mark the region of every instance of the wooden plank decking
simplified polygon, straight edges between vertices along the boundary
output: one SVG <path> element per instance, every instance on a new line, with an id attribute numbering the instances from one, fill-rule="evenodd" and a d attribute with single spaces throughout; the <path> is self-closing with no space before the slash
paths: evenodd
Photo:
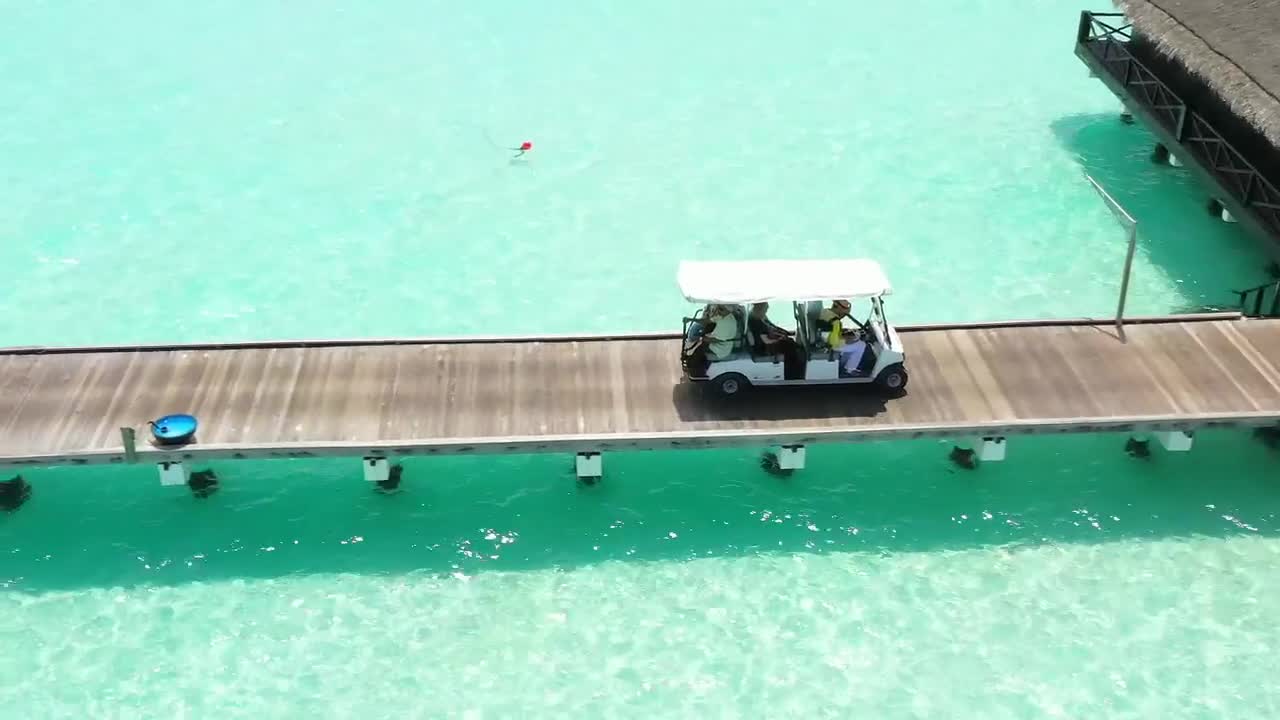
<path id="1" fill-rule="evenodd" d="M 567 451 L 832 441 L 873 438 L 1177 428 L 1270 424 L 1280 418 L 1280 320 L 1165 320 L 1128 326 L 1122 343 L 1109 325 L 1069 324 L 990 326 L 901 330 L 911 379 L 907 396 L 886 400 L 862 388 L 824 387 L 759 389 L 734 404 L 710 401 L 696 387 L 681 383 L 675 337 L 645 338 L 201 349 L 152 349 L 0 354 L 0 465 L 124 462 L 119 427 L 139 425 L 139 459 L 491 452 Z M 198 442 L 175 452 L 146 446 L 144 421 L 171 412 L 192 412 L 201 420 Z"/>

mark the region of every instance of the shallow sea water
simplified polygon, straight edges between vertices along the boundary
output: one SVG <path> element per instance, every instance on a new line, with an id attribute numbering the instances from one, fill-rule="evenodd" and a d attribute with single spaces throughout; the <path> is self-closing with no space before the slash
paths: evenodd
<path id="1" fill-rule="evenodd" d="M 946 3 L 928 0 L 865 8 L 838 2 L 488 4 L 202 3 L 0 2 L 0 269 L 0 345 L 669 329 L 686 309 L 673 284 L 680 258 L 873 255 L 883 262 L 897 289 L 888 309 L 897 323 L 1113 313 L 1125 235 L 1082 177 L 1090 172 L 1140 220 L 1130 311 L 1145 314 L 1230 302 L 1230 290 L 1263 280 L 1256 243 L 1203 212 L 1203 194 L 1184 172 L 1149 163 L 1151 136 L 1117 121 L 1118 103 L 1070 53 L 1079 6 L 1062 1 Z M 565 457 L 408 460 L 404 493 L 373 495 L 348 460 L 215 464 L 225 487 L 206 502 L 160 487 L 146 468 L 31 470 L 34 499 L 0 523 L 0 717 L 756 717 L 1266 717 L 1280 715 L 1272 682 L 1278 605 L 1276 455 L 1238 433 L 1204 433 L 1192 453 L 1132 461 L 1116 436 L 1017 439 L 1006 462 L 963 474 L 946 465 L 946 445 L 926 441 L 812 448 L 808 469 L 784 482 L 759 473 L 755 451 L 610 455 L 603 485 L 578 487 Z M 527 139 L 536 149 L 515 163 L 504 149 Z"/>
<path id="2" fill-rule="evenodd" d="M 1034 438 L 1017 441 L 1009 460 L 971 474 L 947 468 L 945 444 L 926 441 L 812 448 L 809 468 L 785 482 L 760 473 L 750 450 L 610 455 L 607 481 L 595 487 L 577 487 L 565 457 L 408 460 L 405 491 L 391 497 L 372 494 L 342 461 L 215 464 L 226 486 L 207 502 L 157 488 L 146 469 L 49 470 L 36 476 L 37 497 L 0 527 L 6 554 L 0 579 L 1 703 L 27 717 L 348 717 L 358 712 L 373 717 L 737 717 L 784 713 L 816 717 L 1269 717 L 1278 709 L 1271 679 L 1280 519 L 1274 468 L 1280 457 L 1237 433 L 1208 433 L 1193 453 L 1138 462 L 1123 455 L 1121 436 Z"/>

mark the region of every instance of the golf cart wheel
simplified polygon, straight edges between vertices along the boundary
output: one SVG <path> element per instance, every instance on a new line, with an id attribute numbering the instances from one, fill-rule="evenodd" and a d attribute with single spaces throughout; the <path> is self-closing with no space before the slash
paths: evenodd
<path id="1" fill-rule="evenodd" d="M 716 377 L 710 381 L 711 388 L 716 395 L 722 397 L 735 397 L 739 395 L 749 386 L 749 382 L 745 376 L 737 373 L 727 373 Z"/>
<path id="2" fill-rule="evenodd" d="M 908 381 L 908 374 L 902 364 L 894 364 L 885 368 L 876 378 L 876 383 L 884 390 L 891 393 L 900 393 L 904 391 Z"/>

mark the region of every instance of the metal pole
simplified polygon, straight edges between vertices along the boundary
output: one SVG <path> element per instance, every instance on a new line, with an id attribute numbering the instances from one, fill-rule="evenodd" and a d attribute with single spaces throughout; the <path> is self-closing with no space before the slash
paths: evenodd
<path id="1" fill-rule="evenodd" d="M 126 462 L 133 464 L 137 461 L 135 429 L 130 427 L 120 427 L 122 442 L 125 453 Z"/>
<path id="2" fill-rule="evenodd" d="M 1116 315 L 1116 326 L 1120 339 L 1124 339 L 1123 319 L 1130 277 L 1132 263 L 1136 247 L 1136 223 L 1128 227 L 1128 243 L 1121 283 L 1120 293 Z"/>
<path id="3" fill-rule="evenodd" d="M 1127 228 L 1127 250 L 1122 275 L 1120 292 L 1115 321 L 1118 334 L 1123 341 L 1124 337 L 1123 319 L 1129 285 L 1132 263 L 1136 248 L 1136 231 L 1137 221 L 1086 172 L 1085 177 L 1093 187 L 1115 211 L 1120 217 L 1122 224 Z"/>
<path id="4" fill-rule="evenodd" d="M 1092 13 L 1086 10 L 1081 12 L 1080 18 L 1078 23 L 1077 36 L 1077 43 L 1086 43 L 1090 38 L 1090 33 L 1093 20 Z"/>

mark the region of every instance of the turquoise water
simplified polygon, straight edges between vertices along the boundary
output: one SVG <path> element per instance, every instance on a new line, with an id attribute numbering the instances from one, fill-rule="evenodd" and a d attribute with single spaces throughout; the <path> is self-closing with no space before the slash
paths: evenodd
<path id="1" fill-rule="evenodd" d="M 486 332 L 668 329 L 686 308 L 673 287 L 680 258 L 871 255 L 882 260 L 899 291 L 892 307 L 898 322 L 1113 313 L 1124 249 L 1122 232 L 1080 174 L 1088 169 L 1151 226 L 1134 270 L 1133 312 L 1229 300 L 1227 289 L 1260 278 L 1255 248 L 1202 212 L 1203 198 L 1184 173 L 1147 164 L 1150 137 L 1116 122 L 1117 102 L 1071 53 L 1078 4 L 1063 1 L 947 3 L 923 0 L 862 9 L 840 2 L 653 2 L 629 8 L 599 1 L 545 9 L 501 1 L 463 10 L 452 4 L 395 2 L 362 9 L 343 3 L 97 3 L 3 3 L 0 111 L 0 267 L 16 269 L 0 299 L 0 342 L 11 344 L 161 341 Z M 498 148 L 535 142 L 525 163 Z"/>
<path id="2" fill-rule="evenodd" d="M 603 485 L 577 487 L 566 457 L 408 460 L 406 490 L 392 498 L 371 493 L 349 460 L 216 464 L 225 487 L 206 503 L 158 486 L 147 469 L 50 470 L 34 475 L 37 496 L 0 526 L 5 555 L 0 591 L 0 701 L 16 717 L 308 717 L 551 717 L 724 717 L 779 713 L 819 717 L 1171 717 L 1272 716 L 1280 509 L 1275 455 L 1238 433 L 1208 433 L 1192 453 L 1137 462 L 1120 453 L 1123 437 L 1032 438 L 1015 442 L 1008 461 L 971 474 L 947 469 L 946 446 L 928 441 L 811 449 L 809 468 L 785 483 L 758 472 L 752 451 L 610 455 Z"/>
<path id="3" fill-rule="evenodd" d="M 889 309 L 898 323 L 1112 313 L 1125 236 L 1082 175 L 1090 172 L 1139 219 L 1141 234 L 1129 309 L 1150 314 L 1230 301 L 1229 290 L 1263 280 L 1257 244 L 1203 212 L 1203 195 L 1184 172 L 1149 163 L 1150 135 L 1116 120 L 1117 102 L 1070 53 L 1078 5 L 1062 1 L 946 3 L 930 0 L 862 8 L 838 2 L 517 4 L 345 3 L 0 3 L 0 269 L 0 344 L 114 343 L 263 338 L 670 329 L 686 309 L 673 286 L 680 258 L 872 255 L 883 262 L 898 291 Z M 0 521 L 0 716 L 24 717 L 734 717 L 795 713 L 819 717 L 1201 717 L 1274 715 L 1277 526 L 1276 456 L 1239 433 L 1207 433 L 1191 454 L 1131 461 L 1116 436 L 1016 440 L 1008 461 L 968 475 L 948 468 L 943 444 L 920 442 L 813 448 L 806 471 L 785 482 L 760 474 L 753 451 L 610 455 L 601 487 L 577 487 L 565 457 L 409 460 L 403 494 L 373 495 L 348 461 L 215 464 L 226 487 L 207 502 L 157 486 L 152 470 L 125 468 L 31 470 L 34 500 Z M 535 151 L 514 163 L 505 149 L 527 139 Z"/>

